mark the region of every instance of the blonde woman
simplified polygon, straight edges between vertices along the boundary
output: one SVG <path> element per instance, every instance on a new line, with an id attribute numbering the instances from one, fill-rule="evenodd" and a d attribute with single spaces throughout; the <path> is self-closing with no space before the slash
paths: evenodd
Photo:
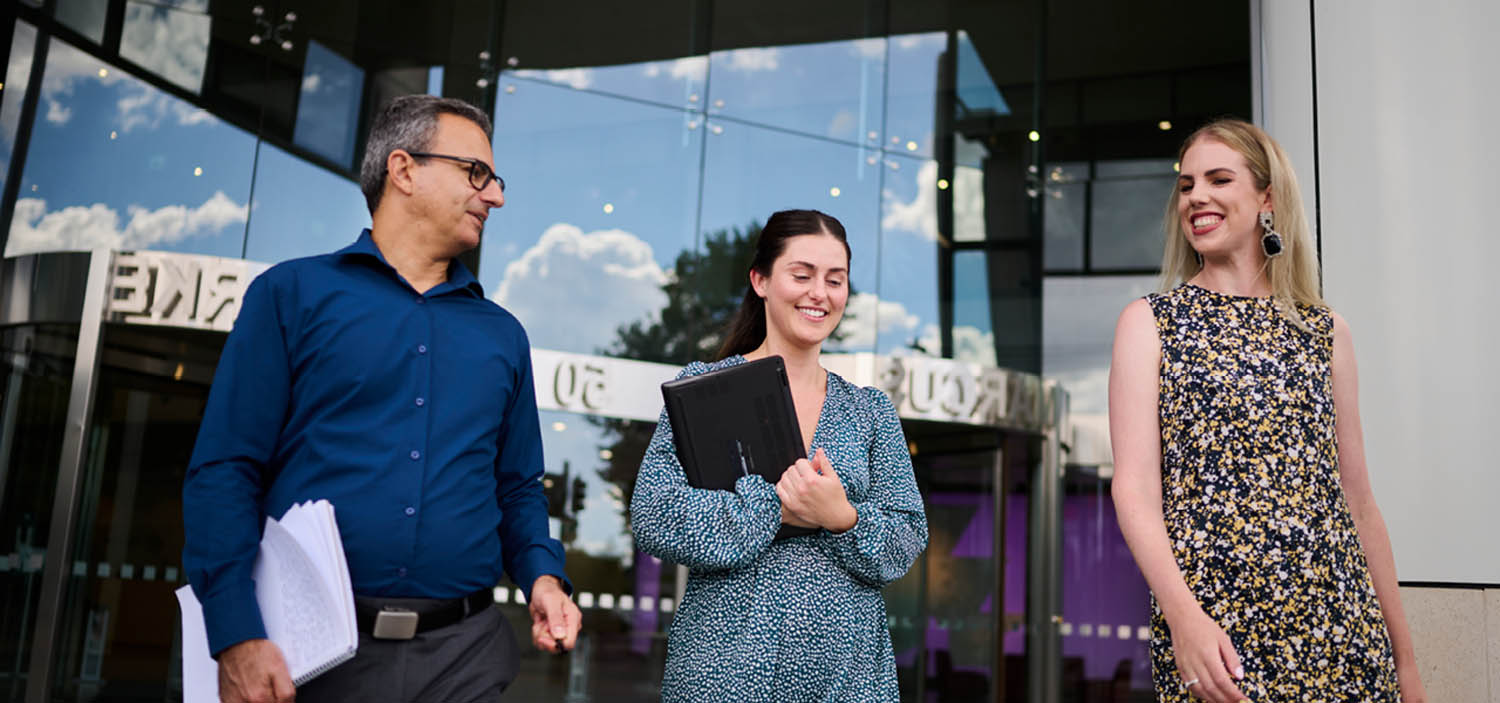
<path id="1" fill-rule="evenodd" d="M 1167 206 L 1163 291 L 1127 305 L 1117 325 L 1110 379 L 1110 424 L 1116 472 L 1112 491 L 1122 531 L 1153 593 L 1151 658 L 1159 701 L 1369 701 L 1385 703 L 1426 701 L 1401 604 L 1388 535 L 1368 482 L 1358 410 L 1356 366 L 1349 327 L 1320 298 L 1316 257 L 1291 164 L 1279 146 L 1259 128 L 1239 120 L 1220 120 L 1195 131 L 1179 151 L 1180 174 Z"/>

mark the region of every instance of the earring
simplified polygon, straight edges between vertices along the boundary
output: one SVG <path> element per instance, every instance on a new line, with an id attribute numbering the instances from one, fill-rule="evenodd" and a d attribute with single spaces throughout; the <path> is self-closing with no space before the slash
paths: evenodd
<path id="1" fill-rule="evenodd" d="M 1261 242 L 1265 255 L 1270 258 L 1280 255 L 1284 250 L 1283 242 L 1281 236 L 1273 227 L 1273 214 L 1269 211 L 1260 211 L 1259 216 L 1259 221 L 1263 231 Z"/>

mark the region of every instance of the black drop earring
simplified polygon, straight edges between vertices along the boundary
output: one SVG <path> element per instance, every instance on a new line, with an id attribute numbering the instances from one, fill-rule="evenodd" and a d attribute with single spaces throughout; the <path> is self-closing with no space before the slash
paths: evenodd
<path id="1" fill-rule="evenodd" d="M 1283 242 L 1281 236 L 1273 227 L 1273 216 L 1271 211 L 1260 211 L 1259 216 L 1259 221 L 1264 233 L 1261 240 L 1263 250 L 1266 256 L 1270 258 L 1280 255 L 1284 250 Z"/>

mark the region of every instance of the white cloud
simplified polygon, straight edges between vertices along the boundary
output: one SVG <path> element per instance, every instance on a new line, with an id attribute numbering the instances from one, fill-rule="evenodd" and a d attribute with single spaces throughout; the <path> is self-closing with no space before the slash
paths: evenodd
<path id="1" fill-rule="evenodd" d="M 828 128 L 828 136 L 835 138 L 847 138 L 855 136 L 854 133 L 858 126 L 856 117 L 853 112 L 847 109 L 841 109 L 833 117 Z"/>
<path id="2" fill-rule="evenodd" d="M 120 48 L 121 56 L 155 73 L 168 81 L 194 93 L 200 92 L 204 75 L 212 21 L 208 15 L 192 12 L 186 12 L 132 2 L 127 8 Z"/>
<path id="3" fill-rule="evenodd" d="M 664 65 L 667 75 L 673 79 L 685 79 L 697 81 L 701 81 L 707 76 L 708 60 L 705 56 L 691 56 L 676 59 L 669 62 L 663 61 L 651 62 L 644 64 L 644 74 L 651 79 L 662 75 Z"/>
<path id="4" fill-rule="evenodd" d="M 972 326 L 958 325 L 953 328 L 953 359 L 993 367 L 997 365 L 993 332 L 982 331 Z M 941 339 L 938 326 L 934 324 L 928 324 L 917 342 L 929 355 L 936 356 L 941 352 Z M 921 353 L 914 350 L 908 350 L 899 353 Z"/>
<path id="5" fill-rule="evenodd" d="M 925 46 L 931 48 L 941 48 L 946 46 L 946 34 L 942 32 L 925 33 L 894 36 L 890 38 L 900 50 L 910 50 Z"/>
<path id="6" fill-rule="evenodd" d="M 774 71 L 780 67 L 780 49 L 775 47 L 767 47 L 763 48 L 746 48 L 727 51 L 728 69 L 738 71 L 748 72 L 759 71 Z"/>
<path id="7" fill-rule="evenodd" d="M 655 261 L 651 246 L 631 233 L 620 230 L 605 230 L 586 233 L 572 224 L 560 223 L 550 226 L 532 247 L 508 265 L 493 298 L 518 317 L 526 328 L 534 348 L 592 352 L 613 342 L 617 326 L 656 315 L 668 302 L 661 288 L 668 276 Z"/>
<path id="8" fill-rule="evenodd" d="M 93 81 L 106 86 L 120 84 L 115 119 L 121 131 L 130 131 L 139 127 L 156 128 L 166 117 L 172 117 L 176 125 L 185 126 L 219 122 L 210 113 L 162 92 L 87 54 L 61 42 L 54 42 L 49 49 L 49 59 L 42 86 L 42 98 L 47 104 L 46 120 L 55 124 L 66 124 L 74 114 L 69 103 L 78 85 L 84 81 Z"/>
<path id="9" fill-rule="evenodd" d="M 881 300 L 878 295 L 870 293 L 857 293 L 849 298 L 839 330 L 844 335 L 841 341 L 827 343 L 828 351 L 847 350 L 867 350 L 874 347 L 878 338 L 884 339 L 892 337 L 903 340 L 914 339 L 921 319 L 909 311 L 899 302 Z"/>
<path id="10" fill-rule="evenodd" d="M 128 219 L 122 229 L 120 213 L 102 203 L 85 206 L 71 206 L 48 213 L 44 199 L 24 198 L 17 201 L 5 257 L 45 251 L 84 250 L 99 248 L 126 249 L 146 249 L 158 244 L 172 243 L 193 237 L 217 234 L 227 226 L 245 223 L 249 208 L 235 202 L 220 190 L 197 208 L 173 204 L 153 210 L 131 205 L 127 211 Z"/>
<path id="11" fill-rule="evenodd" d="M 852 40 L 851 45 L 852 51 L 856 56 L 867 59 L 873 59 L 877 60 L 884 59 L 886 47 L 886 40 L 881 37 Z"/>
<path id="12" fill-rule="evenodd" d="M 310 73 L 303 78 L 301 89 L 303 93 L 316 93 L 321 83 L 321 74 L 314 73 Z"/>
<path id="13" fill-rule="evenodd" d="M 937 215 L 937 161 L 923 161 L 916 175 L 917 194 L 909 201 L 901 201 L 887 188 L 881 228 L 905 231 L 935 242 L 938 238 Z M 982 170 L 960 166 L 955 169 L 954 182 L 951 186 L 954 194 L 955 241 L 984 240 L 984 199 Z"/>
<path id="14" fill-rule="evenodd" d="M 566 85 L 579 90 L 586 89 L 592 86 L 594 81 L 593 70 L 589 68 L 576 68 L 552 69 L 543 70 L 527 69 L 515 71 L 515 75 L 527 78 L 539 79 L 554 83 Z"/>

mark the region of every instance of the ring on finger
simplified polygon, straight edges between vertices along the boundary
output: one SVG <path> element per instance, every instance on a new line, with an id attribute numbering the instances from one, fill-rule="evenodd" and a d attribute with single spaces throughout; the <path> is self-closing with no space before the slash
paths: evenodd
<path id="1" fill-rule="evenodd" d="M 1184 687 L 1189 689 L 1196 685 L 1198 685 L 1201 683 L 1200 679 L 1195 677 L 1195 678 L 1190 679 L 1183 682 Z"/>

